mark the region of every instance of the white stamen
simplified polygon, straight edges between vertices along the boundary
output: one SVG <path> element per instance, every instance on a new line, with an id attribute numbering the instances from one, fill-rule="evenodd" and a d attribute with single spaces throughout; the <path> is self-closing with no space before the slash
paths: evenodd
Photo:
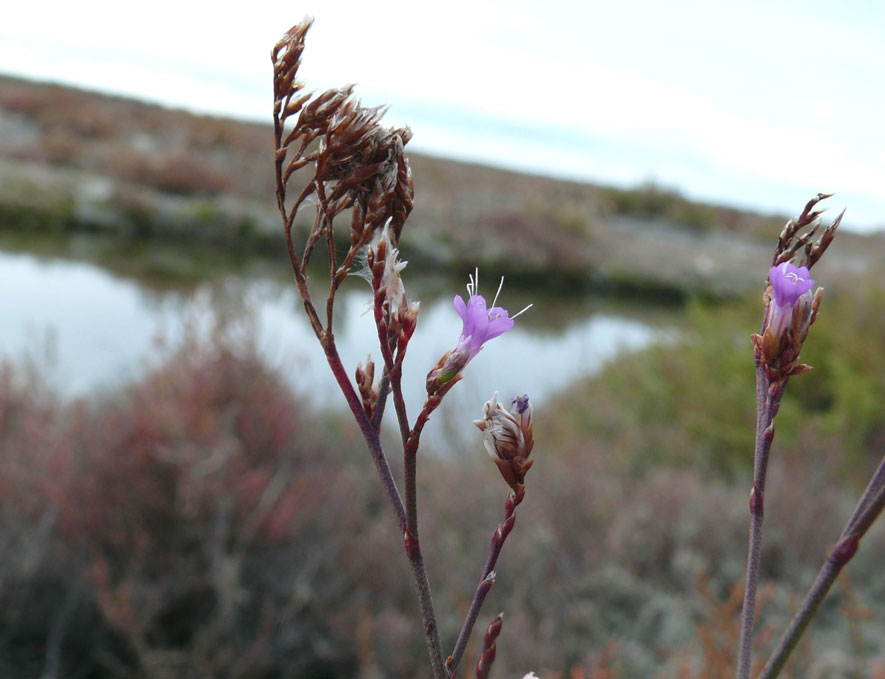
<path id="1" fill-rule="evenodd" d="M 496 293 L 492 303 L 490 306 L 495 307 L 497 299 L 501 291 L 503 285 L 504 279 L 504 277 L 502 276 Z"/>
<path id="2" fill-rule="evenodd" d="M 467 286 L 468 295 L 472 297 L 473 296 L 478 294 L 478 267 L 476 267 L 474 274 L 469 274 L 469 282 Z"/>
<path id="3" fill-rule="evenodd" d="M 514 319 L 521 315 L 533 306 L 533 304 L 529 304 L 520 311 L 514 315 L 509 318 Z"/>
<path id="4" fill-rule="evenodd" d="M 800 282 L 805 282 L 806 279 L 802 278 L 796 273 L 787 271 L 788 262 L 784 262 L 781 266 L 781 274 L 786 278 L 792 281 L 793 284 L 796 285 Z"/>

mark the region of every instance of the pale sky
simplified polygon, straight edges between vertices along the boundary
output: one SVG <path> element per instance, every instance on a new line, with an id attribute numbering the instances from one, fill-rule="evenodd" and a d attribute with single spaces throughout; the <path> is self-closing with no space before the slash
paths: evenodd
<path id="1" fill-rule="evenodd" d="M 314 2 L 257 1 L 233 4 L 159 0 L 149 3 L 48 1 L 7 6 L 0 27 L 0 72 L 55 81 L 132 96 L 197 111 L 268 121 L 271 108 L 270 50 L 277 37 L 308 13 L 314 17 L 300 77 L 315 90 L 355 82 L 365 105 L 390 104 L 389 122 L 410 124 L 415 134 L 412 149 L 542 173 L 628 186 L 650 179 L 696 198 L 793 215 L 817 191 L 837 192 L 832 208 L 847 206 L 846 225 L 861 229 L 885 227 L 885 4 L 872 1 L 696 2 L 673 0 L 666 2 L 506 2 L 502 0 L 434 3 L 401 0 Z"/>

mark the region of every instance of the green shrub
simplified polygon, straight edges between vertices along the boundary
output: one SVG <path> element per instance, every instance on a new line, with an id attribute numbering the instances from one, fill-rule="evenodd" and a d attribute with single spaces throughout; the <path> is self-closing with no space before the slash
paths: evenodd
<path id="1" fill-rule="evenodd" d="M 687 308 L 677 341 L 663 342 L 640 353 L 626 355 L 595 378 L 589 379 L 563 395 L 547 413 L 561 446 L 573 448 L 588 437 L 602 440 L 629 471 L 642 472 L 657 466 L 691 466 L 727 477 L 751 469 L 755 418 L 755 376 L 749 335 L 760 327 L 761 307 L 757 296 L 738 304 L 720 307 L 695 301 Z M 883 293 L 870 288 L 850 295 L 825 297 L 820 316 L 813 328 L 801 358 L 815 369 L 790 381 L 777 422 L 776 455 L 819 455 L 842 464 L 849 475 L 851 466 L 880 451 L 885 435 L 885 366 L 880 352 L 885 339 L 885 317 L 867 312 L 882 305 Z"/>

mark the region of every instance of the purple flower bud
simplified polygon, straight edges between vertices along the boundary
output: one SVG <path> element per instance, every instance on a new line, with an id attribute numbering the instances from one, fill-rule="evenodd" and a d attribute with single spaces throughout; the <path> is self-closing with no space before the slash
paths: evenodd
<path id="1" fill-rule="evenodd" d="M 772 287 L 772 298 L 770 304 L 768 318 L 768 327 L 775 337 L 780 337 L 792 323 L 793 310 L 800 298 L 805 305 L 810 304 L 811 296 L 811 289 L 815 281 L 809 278 L 809 270 L 805 267 L 797 267 L 790 262 L 785 262 L 770 269 L 769 277 Z"/>
<path id="2" fill-rule="evenodd" d="M 511 411 L 520 416 L 520 423 L 523 430 L 531 431 L 533 411 L 528 395 L 523 394 L 513 398 Z"/>

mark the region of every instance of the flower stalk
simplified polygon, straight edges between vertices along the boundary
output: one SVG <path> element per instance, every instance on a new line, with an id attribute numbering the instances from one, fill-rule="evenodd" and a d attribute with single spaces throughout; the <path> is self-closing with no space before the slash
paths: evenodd
<path id="1" fill-rule="evenodd" d="M 825 561 L 796 613 L 760 672 L 758 679 L 775 679 L 782 670 L 805 630 L 840 573 L 858 550 L 860 541 L 871 525 L 882 512 L 885 507 L 885 455 L 883 458 L 838 540 Z"/>
<path id="2" fill-rule="evenodd" d="M 452 675 L 456 671 L 461 661 L 468 642 L 486 597 L 493 585 L 497 574 L 494 569 L 506 539 L 512 531 L 516 521 L 515 512 L 516 507 L 522 501 L 524 494 L 520 496 L 510 493 L 505 502 L 505 518 L 497 527 L 493 533 L 488 556 L 469 608 L 452 653 L 446 661 L 447 667 Z"/>
<path id="3" fill-rule="evenodd" d="M 811 267 L 818 261 L 832 240 L 843 215 L 826 228 L 816 241 L 812 239 L 820 227 L 819 217 L 822 211 L 813 210 L 817 203 L 830 196 L 819 194 L 808 202 L 798 218 L 787 223 L 778 239 L 763 297 L 765 308 L 761 332 L 752 336 L 756 377 L 757 415 L 754 449 L 753 481 L 749 501 L 749 533 L 745 588 L 742 610 L 737 667 L 737 679 L 750 679 L 751 653 L 764 518 L 765 485 L 770 453 L 775 431 L 774 423 L 789 377 L 808 371 L 810 366 L 798 363 L 799 355 L 817 314 L 822 298 L 822 289 L 810 292 L 815 282 L 809 275 Z"/>
<path id="4" fill-rule="evenodd" d="M 524 395 L 515 397 L 512 401 L 513 407 L 511 411 L 506 410 L 498 401 L 496 392 L 493 397 L 484 407 L 484 417 L 474 422 L 484 435 L 484 444 L 490 456 L 497 465 L 502 476 L 511 488 L 505 503 L 505 517 L 493 533 L 488 556 L 462 627 L 452 653 L 446 661 L 451 672 L 456 672 L 486 596 L 494 583 L 496 574 L 494 569 L 505 542 L 514 527 L 516 519 L 515 510 L 525 497 L 525 475 L 533 463 L 529 459 L 534 444 L 532 435 L 533 425 L 532 409 L 528 397 Z"/>
<path id="5" fill-rule="evenodd" d="M 410 169 L 402 149 L 412 136 L 408 128 L 386 129 L 380 126 L 381 109 L 367 109 L 351 98 L 352 88 L 332 90 L 313 96 L 302 92 L 303 86 L 296 78 L 307 32 L 313 22 L 307 19 L 284 34 L 271 53 L 274 67 L 274 126 L 277 199 L 293 273 L 306 312 L 332 372 L 361 431 L 404 538 L 404 546 L 414 578 L 434 679 L 447 679 L 428 579 L 417 535 L 416 513 L 411 492 L 404 504 L 379 439 L 380 421 L 387 396 L 392 390 L 400 421 L 406 421 L 398 371 L 417 318 L 418 307 L 407 302 L 398 274 L 404 265 L 396 260 L 396 244 L 412 205 L 413 188 Z M 374 364 L 370 361 L 356 369 L 356 389 L 350 380 L 338 354 L 333 331 L 334 305 L 337 291 L 362 252 L 372 243 L 376 245 L 378 266 L 372 269 L 375 302 L 380 312 L 379 332 L 385 330 L 381 343 L 385 371 L 379 386 L 374 385 Z M 307 268 L 317 243 L 326 243 L 329 267 L 329 284 L 323 323 L 311 298 L 307 282 Z M 311 194 L 316 196 L 316 217 L 299 253 L 293 234 L 295 215 Z M 335 218 L 349 209 L 351 213 L 349 249 L 339 258 L 335 235 Z M 293 201 L 287 200 L 288 187 L 301 171 L 313 171 Z"/>
<path id="6" fill-rule="evenodd" d="M 408 344 L 416 328 L 419 304 L 408 300 L 400 275 L 407 263 L 399 261 L 398 242 L 414 201 L 411 170 L 403 150 L 412 135 L 408 128 L 385 129 L 380 124 L 383 108 L 364 108 L 352 96 L 352 86 L 315 95 L 304 93 L 302 83 L 297 80 L 306 34 L 313 21 L 308 19 L 289 30 L 273 48 L 275 169 L 277 202 L 295 281 L 307 315 L 332 372 L 363 435 L 403 537 L 405 551 L 411 567 L 434 679 L 451 679 L 443 658 L 430 587 L 419 540 L 417 493 L 417 455 L 423 429 L 447 392 L 461 379 L 462 371 L 486 342 L 507 332 L 515 323 L 505 308 L 496 306 L 497 294 L 490 307 L 478 292 L 478 272 L 470 279 L 467 302 L 458 295 L 453 303 L 462 320 L 462 332 L 453 349 L 445 354 L 426 378 L 427 398 L 414 423 L 410 425 L 402 389 L 402 367 Z M 372 357 L 357 365 L 351 381 L 337 351 L 333 329 L 335 300 L 339 289 L 358 261 L 366 265 L 360 273 L 372 284 L 374 317 L 383 364 L 378 382 Z M 514 490 L 504 523 L 498 529 L 480 587 L 481 594 L 468 628 L 472 628 L 483 598 L 495 578 L 492 569 L 504 539 L 513 527 L 513 511 L 524 495 L 523 482 L 531 449 L 531 411 L 525 400 L 516 421 L 522 423 L 520 450 L 500 453 L 499 465 Z M 392 397 L 404 455 L 403 500 L 381 444 L 380 427 L 388 397 Z M 307 265 L 324 244 L 327 256 L 329 280 L 323 317 L 311 297 Z M 295 216 L 311 198 L 317 212 L 301 246 L 293 236 Z M 494 658 L 494 640 L 500 631 L 500 618 L 487 635 L 485 674 Z M 340 223 L 335 220 L 349 211 L 349 248 L 341 252 Z M 290 184 L 299 185 L 293 201 L 289 195 Z"/>

